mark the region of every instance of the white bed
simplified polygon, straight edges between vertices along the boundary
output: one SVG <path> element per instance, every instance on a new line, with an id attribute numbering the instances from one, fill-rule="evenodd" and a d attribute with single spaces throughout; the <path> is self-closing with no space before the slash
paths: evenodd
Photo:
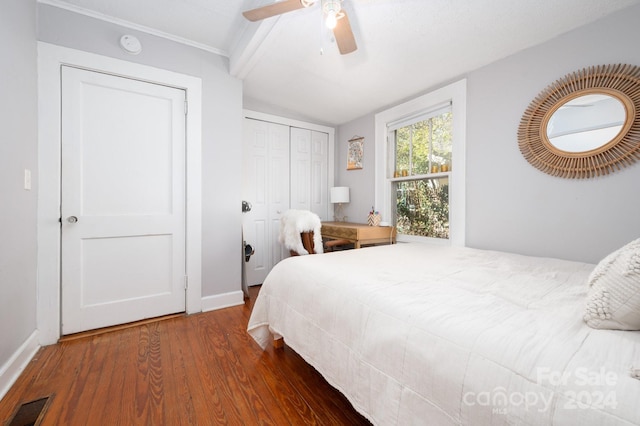
<path id="1" fill-rule="evenodd" d="M 503 424 L 604 425 L 640 424 L 640 381 L 629 373 L 632 366 L 640 369 L 640 331 L 595 330 L 582 321 L 587 291 L 587 279 L 595 265 L 471 249 L 414 244 L 396 245 L 290 258 L 278 263 L 262 285 L 247 330 L 263 348 L 279 336 L 349 399 L 355 409 L 377 425 Z"/>

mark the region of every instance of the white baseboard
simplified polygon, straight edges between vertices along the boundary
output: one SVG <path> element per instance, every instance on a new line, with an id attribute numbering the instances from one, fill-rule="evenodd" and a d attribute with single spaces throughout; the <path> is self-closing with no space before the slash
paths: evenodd
<path id="1" fill-rule="evenodd" d="M 2 399 L 12 386 L 40 347 L 38 340 L 38 330 L 35 330 L 27 339 L 16 351 L 4 365 L 0 366 L 0 400 Z"/>
<path id="2" fill-rule="evenodd" d="M 202 310 L 203 312 L 215 310 L 229 307 L 234 306 L 242 305 L 244 302 L 244 296 L 242 290 L 233 292 L 210 296 L 202 297 Z"/>

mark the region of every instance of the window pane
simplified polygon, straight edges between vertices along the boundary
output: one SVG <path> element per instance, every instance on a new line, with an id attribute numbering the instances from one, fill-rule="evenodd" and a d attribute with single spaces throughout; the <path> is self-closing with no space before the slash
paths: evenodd
<path id="1" fill-rule="evenodd" d="M 398 232 L 402 234 L 449 239 L 449 186 L 448 177 L 441 178 L 396 182 L 396 224 Z"/>
<path id="2" fill-rule="evenodd" d="M 440 165 L 444 164 L 451 165 L 452 137 L 452 115 L 450 111 L 441 115 L 432 118 L 432 145 L 433 155 L 432 162 L 435 164 Z"/>
<path id="3" fill-rule="evenodd" d="M 412 175 L 426 174 L 429 173 L 429 158 L 430 154 L 429 133 L 429 120 L 423 120 L 411 126 L 413 135 L 412 164 Z"/>
<path id="4" fill-rule="evenodd" d="M 410 156 L 411 136 L 410 127 L 405 127 L 397 130 L 395 138 L 396 142 L 396 152 L 395 156 L 396 158 L 395 171 L 407 170 L 407 172 L 410 168 Z"/>
<path id="5" fill-rule="evenodd" d="M 418 175 L 429 174 L 432 170 L 432 166 L 451 165 L 452 135 L 452 113 L 448 111 L 395 130 L 395 164 L 394 170 L 398 171 L 407 170 L 409 175 Z"/>

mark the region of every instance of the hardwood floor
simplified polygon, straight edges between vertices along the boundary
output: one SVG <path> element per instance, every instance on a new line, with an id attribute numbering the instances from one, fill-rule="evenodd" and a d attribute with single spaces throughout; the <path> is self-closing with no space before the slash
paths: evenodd
<path id="1" fill-rule="evenodd" d="M 42 425 L 180 425 L 184 424 L 279 425 L 366 425 L 371 424 L 353 409 L 347 400 L 290 348 L 262 350 L 246 332 L 246 326 L 258 289 L 252 286 L 250 299 L 242 306 L 187 316 L 175 317 L 91 336 L 68 340 L 40 349 L 21 376 L 0 403 L 0 424 L 6 424 L 20 404 L 52 395 L 42 420 Z"/>

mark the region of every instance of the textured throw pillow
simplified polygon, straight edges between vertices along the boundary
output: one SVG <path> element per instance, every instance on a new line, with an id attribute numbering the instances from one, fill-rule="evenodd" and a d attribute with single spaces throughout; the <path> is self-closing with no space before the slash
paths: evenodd
<path id="1" fill-rule="evenodd" d="M 640 239 L 637 239 L 605 257 L 595 268 L 590 275 L 588 280 L 589 288 L 584 319 L 590 327 L 601 329 L 640 330 Z"/>

